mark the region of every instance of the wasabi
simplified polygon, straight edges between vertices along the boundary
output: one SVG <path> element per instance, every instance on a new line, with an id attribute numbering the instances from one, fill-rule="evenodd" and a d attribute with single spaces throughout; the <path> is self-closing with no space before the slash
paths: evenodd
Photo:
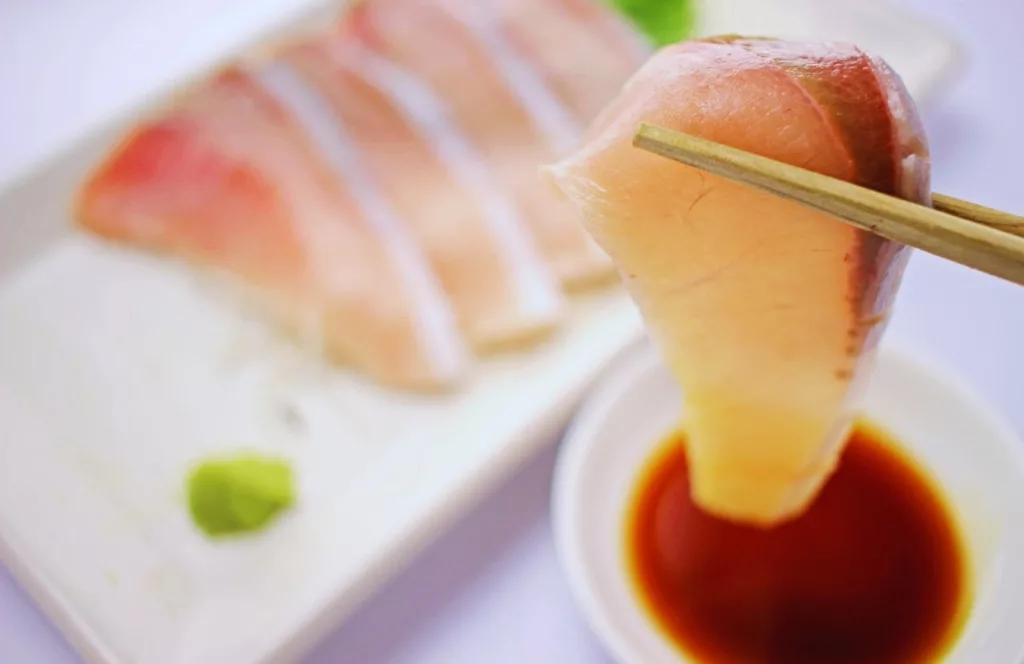
<path id="1" fill-rule="evenodd" d="M 192 469 L 187 480 L 188 503 L 191 516 L 196 526 L 209 536 L 216 537 L 255 532 L 265 528 L 283 511 L 290 507 L 295 501 L 294 477 L 290 465 L 285 461 L 252 454 L 244 454 L 235 457 L 210 460 L 200 463 Z"/>
<path id="2" fill-rule="evenodd" d="M 606 0 L 625 16 L 657 47 L 680 41 L 690 36 L 694 21 L 694 11 L 693 0 Z"/>

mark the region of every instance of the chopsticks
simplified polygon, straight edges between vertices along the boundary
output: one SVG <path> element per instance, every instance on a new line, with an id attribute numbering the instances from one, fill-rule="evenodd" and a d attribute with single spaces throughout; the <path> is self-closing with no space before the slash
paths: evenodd
<path id="1" fill-rule="evenodd" d="M 634 137 L 633 146 L 740 183 L 793 200 L 811 208 L 830 214 L 856 227 L 1024 286 L 1024 218 L 940 194 L 933 194 L 932 208 L 807 170 L 686 134 L 644 123 Z"/>

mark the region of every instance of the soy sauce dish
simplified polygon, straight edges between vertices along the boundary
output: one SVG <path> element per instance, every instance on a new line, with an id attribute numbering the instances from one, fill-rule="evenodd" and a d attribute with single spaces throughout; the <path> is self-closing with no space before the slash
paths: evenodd
<path id="1" fill-rule="evenodd" d="M 804 516 L 774 529 L 759 530 L 722 522 L 702 512 L 689 499 L 683 441 L 686 420 L 679 389 L 648 342 L 632 347 L 610 368 L 587 399 L 562 445 L 553 488 L 554 528 L 561 561 L 575 597 L 595 632 L 617 660 L 625 664 L 926 664 L 1016 664 L 1024 658 L 1024 447 L 1007 424 L 952 377 L 910 354 L 883 345 L 859 419 L 836 472 Z"/>

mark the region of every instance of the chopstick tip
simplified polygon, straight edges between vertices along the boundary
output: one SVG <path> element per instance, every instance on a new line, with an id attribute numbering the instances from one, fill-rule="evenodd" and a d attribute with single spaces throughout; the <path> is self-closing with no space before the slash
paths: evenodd
<path id="1" fill-rule="evenodd" d="M 658 127 L 647 122 L 641 122 L 638 127 L 633 137 L 632 143 L 634 147 L 639 147 L 644 143 L 649 140 L 657 133 Z"/>

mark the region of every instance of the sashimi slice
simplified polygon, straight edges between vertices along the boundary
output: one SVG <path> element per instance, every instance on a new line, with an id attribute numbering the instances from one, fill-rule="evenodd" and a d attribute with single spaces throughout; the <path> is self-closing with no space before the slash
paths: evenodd
<path id="1" fill-rule="evenodd" d="M 462 2 L 469 18 L 456 16 L 446 0 L 375 0 L 358 5 L 346 14 L 340 40 L 354 39 L 379 56 L 411 72 L 443 100 L 456 124 L 480 154 L 497 181 L 512 195 L 541 253 L 566 287 L 585 286 L 614 274 L 609 259 L 590 238 L 565 202 L 546 186 L 538 174 L 539 167 L 567 150 L 578 138 L 580 132 L 564 108 L 525 62 L 512 56 L 509 49 L 485 29 L 477 4 Z"/>
<path id="2" fill-rule="evenodd" d="M 512 45 L 523 54 L 564 105 L 571 109 L 577 121 L 587 124 L 594 120 L 600 111 L 617 96 L 623 85 L 651 54 L 651 49 L 639 34 L 611 9 L 596 0 L 485 0 L 483 4 Z"/>
<path id="3" fill-rule="evenodd" d="M 312 339 L 333 359 L 353 365 L 384 384 L 410 388 L 431 388 L 449 385 L 466 371 L 468 356 L 447 301 L 414 244 L 393 231 L 373 226 L 354 199 L 318 160 L 302 132 L 288 113 L 253 79 L 238 69 L 227 70 L 201 86 L 166 114 L 142 125 L 103 163 L 84 186 L 77 202 L 77 223 L 90 232 L 131 245 L 178 256 L 231 274 L 255 288 L 263 305 L 289 329 Z"/>
<path id="4" fill-rule="evenodd" d="M 867 376 L 909 253 L 905 248 L 793 203 L 633 148 L 630 142 L 641 121 L 679 130 L 924 203 L 929 203 L 929 151 L 912 101 L 897 76 L 884 63 L 848 45 L 792 43 L 727 37 L 667 47 L 651 58 L 592 127 L 582 148 L 549 172 L 574 203 L 590 231 L 615 261 L 653 336 L 684 392 L 693 498 L 707 511 L 743 522 L 770 525 L 798 515 L 812 500 L 837 463 L 861 386 Z"/>
<path id="5" fill-rule="evenodd" d="M 560 317 L 563 300 L 557 285 L 524 227 L 510 199 L 490 179 L 480 157 L 458 131 L 433 93 L 402 69 L 355 45 L 333 40 L 308 40 L 292 47 L 282 56 L 327 103 L 332 121 L 343 126 L 370 179 L 421 244 L 459 314 L 464 331 L 477 348 L 491 348 L 532 338 L 551 329 Z"/>

